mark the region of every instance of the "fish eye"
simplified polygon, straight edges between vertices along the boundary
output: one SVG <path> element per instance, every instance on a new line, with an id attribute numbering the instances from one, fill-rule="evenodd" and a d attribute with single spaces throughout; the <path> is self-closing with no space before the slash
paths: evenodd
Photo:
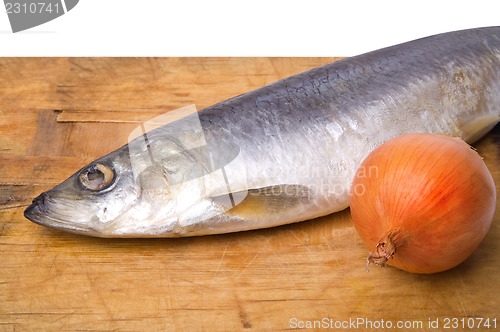
<path id="1" fill-rule="evenodd" d="M 81 184 L 87 189 L 94 191 L 100 191 L 107 188 L 112 184 L 115 177 L 114 172 L 111 167 L 98 163 L 93 165 L 92 165 L 82 171 L 79 176 L 79 180 Z"/>

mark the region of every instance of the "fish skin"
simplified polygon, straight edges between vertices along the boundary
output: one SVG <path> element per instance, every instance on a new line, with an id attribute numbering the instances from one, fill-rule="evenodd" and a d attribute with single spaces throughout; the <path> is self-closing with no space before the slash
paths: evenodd
<path id="1" fill-rule="evenodd" d="M 500 119 L 500 27 L 488 27 L 440 34 L 345 59 L 284 79 L 272 84 L 211 106 L 197 113 L 149 132 L 117 150 L 93 162 L 110 166 L 117 176 L 110 187 L 98 192 L 93 192 L 83 188 L 77 177 L 90 166 L 83 168 L 59 185 L 37 197 L 25 212 L 25 217 L 36 223 L 80 234 L 102 237 L 171 237 L 216 234 L 270 227 L 311 219 L 345 209 L 349 204 L 349 191 L 354 174 L 364 158 L 381 143 L 402 134 L 416 132 L 442 133 L 460 137 L 471 143 L 487 133 Z"/>

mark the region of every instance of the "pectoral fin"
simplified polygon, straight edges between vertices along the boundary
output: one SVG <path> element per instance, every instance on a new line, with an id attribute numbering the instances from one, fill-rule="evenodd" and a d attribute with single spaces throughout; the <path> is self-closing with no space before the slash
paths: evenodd
<path id="1" fill-rule="evenodd" d="M 500 122 L 500 116 L 496 115 L 489 115 L 476 118 L 462 125 L 462 136 L 465 141 L 470 144 L 474 143 L 481 138 L 493 128 L 496 124 Z"/>
<path id="2" fill-rule="evenodd" d="M 307 205 L 311 203 L 312 197 L 310 189 L 302 185 L 278 185 L 253 189 L 213 198 L 214 202 L 223 208 L 227 217 L 235 217 L 244 220 L 260 221 L 264 219 L 275 218 L 288 219 L 301 213 Z"/>
<path id="3" fill-rule="evenodd" d="M 193 218 L 187 214 L 182 216 L 181 222 L 184 226 L 178 232 L 180 236 L 186 236 L 229 233 L 283 225 L 317 217 L 323 214 L 318 206 L 318 198 L 312 189 L 303 185 L 277 185 L 234 192 L 208 198 L 202 202 L 201 208 L 205 209 L 204 220 Z"/>

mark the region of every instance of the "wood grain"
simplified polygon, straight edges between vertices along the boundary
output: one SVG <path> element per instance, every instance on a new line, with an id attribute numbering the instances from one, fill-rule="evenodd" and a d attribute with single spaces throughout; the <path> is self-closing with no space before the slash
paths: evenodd
<path id="1" fill-rule="evenodd" d="M 366 249 L 353 228 L 348 211 L 310 221 L 271 229 L 215 236 L 182 239 L 116 240 L 88 238 L 47 229 L 24 220 L 22 212 L 34 196 L 60 182 L 90 161 L 123 145 L 137 123 L 164 112 L 193 104 L 199 109 L 291 75 L 336 60 L 330 58 L 7 58 L 0 61 L 0 331 L 58 330 L 63 331 L 143 330 L 186 331 L 289 330 L 294 318 L 304 321 L 327 318 L 340 321 L 361 318 L 390 321 L 406 320 L 422 322 L 422 331 L 428 331 L 428 320 L 469 317 L 500 318 L 500 212 L 496 212 L 491 230 L 476 252 L 464 263 L 452 270 L 434 275 L 414 275 L 392 268 L 365 270 Z M 500 130 L 498 126 L 476 145 L 498 184 L 500 180 Z"/>

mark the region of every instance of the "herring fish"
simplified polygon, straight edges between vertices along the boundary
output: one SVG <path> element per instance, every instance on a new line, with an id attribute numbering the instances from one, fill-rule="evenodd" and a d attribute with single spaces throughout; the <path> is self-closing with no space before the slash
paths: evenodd
<path id="1" fill-rule="evenodd" d="M 311 219 L 345 209 L 349 206 L 350 187 L 356 171 L 365 157 L 382 143 L 401 134 L 418 132 L 441 133 L 460 137 L 471 144 L 482 137 L 500 121 L 500 27 L 487 27 L 439 34 L 345 59 L 296 75 L 222 102 L 145 133 L 117 150 L 92 162 L 52 189 L 38 196 L 25 211 L 24 216 L 35 223 L 80 234 L 101 237 L 178 237 L 225 233 L 271 227 Z"/>

